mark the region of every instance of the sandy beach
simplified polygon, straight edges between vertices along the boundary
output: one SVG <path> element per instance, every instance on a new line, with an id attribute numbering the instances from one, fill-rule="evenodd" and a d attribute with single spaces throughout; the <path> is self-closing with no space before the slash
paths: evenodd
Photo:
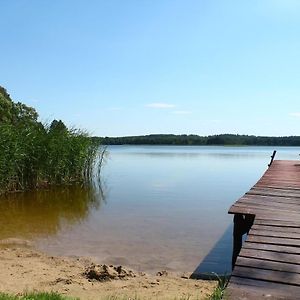
<path id="1" fill-rule="evenodd" d="M 152 275 L 127 269 L 122 266 L 122 276 L 115 272 L 119 269 L 113 266 L 106 266 L 114 272 L 117 276 L 109 278 L 104 277 L 100 280 L 89 275 L 87 271 L 96 266 L 90 258 L 78 257 L 54 257 L 33 249 L 24 242 L 17 245 L 8 245 L 2 244 L 0 250 L 0 291 L 17 295 L 31 291 L 54 291 L 66 295 L 80 298 L 81 299 L 106 299 L 110 297 L 120 296 L 124 299 L 131 299 L 137 297 L 140 299 L 205 299 L 213 292 L 217 282 L 187 279 L 189 274 L 173 274 L 158 270 L 156 275 Z"/>

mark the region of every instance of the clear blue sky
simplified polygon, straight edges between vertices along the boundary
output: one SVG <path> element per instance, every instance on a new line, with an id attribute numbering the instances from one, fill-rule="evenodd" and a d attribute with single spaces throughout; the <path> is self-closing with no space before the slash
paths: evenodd
<path id="1" fill-rule="evenodd" d="M 49 121 L 54 118 L 62 119 L 69 125 L 75 125 L 86 129 L 96 136 L 115 136 L 157 133 L 191 133 L 203 135 L 225 133 L 268 135 L 300 135 L 300 0 L 294 0 L 212 0 L 88 0 L 0 0 L 1 15 L 0 20 L 0 84 L 7 88 L 14 100 L 19 100 L 38 109 L 42 121 Z"/>

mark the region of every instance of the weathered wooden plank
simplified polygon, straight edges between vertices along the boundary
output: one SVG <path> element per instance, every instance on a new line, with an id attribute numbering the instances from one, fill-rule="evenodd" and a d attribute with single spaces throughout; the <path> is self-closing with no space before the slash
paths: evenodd
<path id="1" fill-rule="evenodd" d="M 300 192 L 300 185 L 298 181 L 294 182 L 298 187 L 292 186 L 288 187 L 290 186 L 281 187 L 281 185 L 282 181 L 279 179 L 276 181 L 281 184 L 279 184 L 279 186 L 274 184 L 272 185 L 267 185 L 263 184 L 263 179 L 262 179 L 256 183 L 255 186 L 255 187 L 262 188 L 277 189 L 282 190 L 280 189 L 285 189 L 287 190 Z M 271 181 L 273 183 L 277 182 L 275 181 Z"/>
<path id="2" fill-rule="evenodd" d="M 290 189 L 288 188 L 295 189 L 299 189 L 299 182 L 297 181 L 293 181 L 289 180 L 284 182 L 280 178 L 271 180 L 270 179 L 268 180 L 264 178 L 261 179 L 254 185 L 258 186 L 262 185 L 263 186 L 268 186 L 271 188 L 275 187 L 276 188 L 285 188 Z"/>
<path id="3" fill-rule="evenodd" d="M 272 191 L 263 191 L 251 190 L 245 194 L 250 195 L 257 195 L 272 196 L 283 197 L 287 197 L 300 198 L 300 195 L 291 193 L 288 193 L 278 192 L 274 190 Z"/>
<path id="4" fill-rule="evenodd" d="M 272 178 L 268 178 L 267 180 L 267 177 L 263 177 L 255 184 L 257 185 L 261 183 L 268 183 L 273 186 L 276 185 L 274 186 L 282 185 L 288 187 L 290 185 L 297 187 L 299 187 L 299 183 L 297 181 L 298 177 L 297 179 L 283 179 L 284 174 L 280 177 L 270 179 Z"/>
<path id="5" fill-rule="evenodd" d="M 299 168 L 291 168 L 285 169 L 284 165 L 283 167 L 279 168 L 280 169 L 274 170 L 268 169 L 263 175 L 260 179 L 259 181 L 264 179 L 265 178 L 273 178 L 271 179 L 277 178 L 285 180 L 295 181 L 296 180 L 299 178 L 300 174 L 299 170 L 296 170 Z"/>
<path id="6" fill-rule="evenodd" d="M 287 204 L 300 205 L 300 199 L 291 198 L 287 197 L 274 197 L 268 196 L 252 195 L 248 195 L 246 194 L 237 201 L 239 202 L 243 200 L 255 201 L 259 201 L 263 203 L 282 203 Z"/>
<path id="7" fill-rule="evenodd" d="M 281 182 L 277 181 L 278 182 L 274 181 L 273 180 L 272 184 L 276 184 L 276 188 L 297 188 L 298 190 L 299 186 L 298 184 L 282 184 Z M 262 186 L 270 184 L 271 183 L 267 183 L 268 182 L 264 183 L 258 183 L 259 187 L 260 185 Z"/>
<path id="8" fill-rule="evenodd" d="M 299 193 L 285 192 L 283 190 L 275 189 L 270 190 L 256 189 L 251 189 L 245 194 L 252 195 L 265 195 L 269 197 L 271 196 L 287 198 L 291 198 L 298 199 L 300 198 L 300 194 Z"/>
<path id="9" fill-rule="evenodd" d="M 244 197 L 239 200 L 238 204 L 242 204 L 245 206 L 261 208 L 268 208 L 272 207 L 272 209 L 283 210 L 285 210 L 295 212 L 298 210 L 300 210 L 300 200 L 298 204 L 291 203 L 284 203 L 284 201 L 280 202 L 268 200 L 255 199 L 251 199 L 245 198 Z"/>
<path id="10" fill-rule="evenodd" d="M 265 236 L 249 234 L 247 238 L 248 241 L 253 242 L 259 242 L 269 244 L 279 245 L 288 246 L 300 247 L 300 241 L 297 239 L 282 238 Z"/>
<path id="11" fill-rule="evenodd" d="M 252 228 L 251 229 L 248 235 L 254 235 L 270 237 L 274 237 L 288 239 L 293 239 L 300 240 L 300 233 L 288 232 L 276 231 L 271 229 L 265 230 L 259 230 Z"/>
<path id="12" fill-rule="evenodd" d="M 296 220 L 283 221 L 281 220 L 263 219 L 261 219 L 258 215 L 255 219 L 255 220 L 254 224 L 261 225 L 278 226 L 283 227 L 300 228 L 300 221 Z"/>
<path id="13" fill-rule="evenodd" d="M 271 182 L 270 181 L 266 182 L 264 181 L 257 183 L 257 186 L 264 185 L 269 185 L 271 184 L 276 185 L 276 188 L 299 188 L 299 184 L 297 183 L 284 183 L 278 180 L 279 181 L 275 181 L 275 180 Z"/>
<path id="14" fill-rule="evenodd" d="M 275 244 L 276 245 L 271 244 L 261 243 L 262 242 L 251 241 L 247 240 L 243 245 L 243 248 L 246 249 L 264 250 L 269 251 L 273 251 L 281 253 L 296 254 L 300 254 L 300 247 L 286 246 Z"/>
<path id="15" fill-rule="evenodd" d="M 251 286 L 259 288 L 260 287 L 267 288 L 265 289 L 272 290 L 276 295 L 276 291 L 279 295 L 278 291 L 283 291 L 291 293 L 291 292 L 300 291 L 299 287 L 294 285 L 285 284 L 277 283 L 270 281 L 259 280 L 242 277 L 237 276 L 233 274 L 230 280 L 230 283 L 234 284 L 238 284 L 247 286 Z"/>
<path id="16" fill-rule="evenodd" d="M 272 182 L 278 181 L 287 185 L 288 184 L 290 183 L 295 184 L 299 186 L 299 183 L 296 181 L 300 179 L 299 175 L 300 173 L 296 173 L 292 170 L 289 171 L 289 173 L 283 173 L 279 175 L 275 174 L 270 174 L 266 173 L 257 183 L 264 182 L 262 181 L 268 182 Z M 290 173 L 293 173 L 293 175 L 291 175 L 295 177 L 291 177 Z"/>
<path id="17" fill-rule="evenodd" d="M 235 204 L 231 206 L 228 212 L 230 214 L 246 214 L 255 216 L 257 212 L 257 210 L 251 211 L 250 212 L 247 208 L 243 207 L 240 207 L 236 205 L 238 204 Z"/>
<path id="18" fill-rule="evenodd" d="M 232 276 L 228 287 L 225 294 L 225 299 L 240 300 L 259 300 L 263 299 L 282 300 L 295 300 L 300 299 L 300 288 L 296 286 L 289 285 L 257 280 L 236 277 Z"/>
<path id="19" fill-rule="evenodd" d="M 282 180 L 283 182 L 287 181 L 290 182 L 297 182 L 297 179 L 299 179 L 299 175 L 300 175 L 299 171 L 294 170 L 290 169 L 291 170 L 282 171 L 284 170 L 277 170 L 277 171 L 272 173 L 270 172 L 266 172 L 263 176 L 259 181 L 259 182 L 263 180 L 273 181 L 274 180 Z M 281 174 L 276 174 L 276 172 L 279 173 Z"/>
<path id="20" fill-rule="evenodd" d="M 285 213 L 287 214 L 291 213 L 296 214 L 300 216 L 300 214 L 297 212 L 295 207 L 290 207 L 289 205 L 278 207 L 275 205 L 270 205 L 258 204 L 256 203 L 239 201 L 238 203 L 233 206 L 238 207 L 255 210 L 259 212 L 260 211 L 265 211 Z"/>
<path id="21" fill-rule="evenodd" d="M 295 206 L 295 210 L 296 208 L 298 211 L 300 204 L 300 199 L 279 197 L 272 197 L 257 195 L 250 195 L 246 194 L 237 201 L 236 203 L 238 203 L 242 201 L 244 202 L 248 201 L 250 203 L 256 203 L 267 204 L 269 205 L 273 203 L 277 204 L 278 206 L 284 204 L 290 206 Z"/>
<path id="22" fill-rule="evenodd" d="M 257 183 L 249 190 L 251 191 L 264 192 L 268 193 L 269 192 L 276 192 L 289 195 L 290 194 L 294 196 L 294 195 L 299 197 L 300 191 L 299 189 L 291 189 L 283 187 L 280 186 L 280 188 L 276 188 L 260 187 L 256 185 L 259 183 Z M 281 184 L 285 183 L 284 179 L 280 178 L 282 179 L 278 179 L 278 183 L 279 181 Z M 298 184 L 299 187 L 299 183 L 298 180 L 300 180 L 300 178 L 296 180 L 298 181 L 294 181 L 293 184 Z M 270 180 L 267 182 L 274 183 L 274 180 Z M 265 178 L 264 176 L 264 179 L 266 182 Z M 290 182 L 292 181 L 287 181 Z M 275 185 L 276 187 L 276 184 Z"/>
<path id="23" fill-rule="evenodd" d="M 265 178 L 281 178 L 284 180 L 289 180 L 294 181 L 299 178 L 300 172 L 299 174 L 299 170 L 296 169 L 298 168 L 291 168 L 284 170 L 284 167 L 283 167 L 275 171 L 274 169 L 272 173 L 272 170 L 268 169 L 261 178 L 260 180 L 264 179 Z"/>
<path id="24" fill-rule="evenodd" d="M 242 257 L 256 258 L 258 259 L 275 261 L 280 262 L 288 262 L 292 264 L 300 264 L 299 255 L 295 254 L 290 254 L 277 252 L 261 250 L 254 249 L 250 249 L 242 248 L 239 256 Z"/>
<path id="25" fill-rule="evenodd" d="M 258 218 L 271 221 L 285 222 L 289 222 L 291 224 L 292 222 L 296 222 L 293 224 L 298 224 L 298 220 L 300 219 L 299 214 L 295 213 L 293 214 L 291 213 L 287 215 L 286 214 L 282 214 L 279 212 L 270 214 L 262 211 L 260 211 L 259 214 L 256 215 L 256 218 Z"/>
<path id="26" fill-rule="evenodd" d="M 291 186 L 285 185 L 282 188 L 282 181 L 278 179 L 279 180 L 265 181 L 266 183 L 264 183 L 264 179 L 260 179 L 255 185 L 255 187 L 262 188 L 278 189 L 281 190 L 281 189 L 285 189 L 287 190 L 300 192 L 300 186 L 298 182 L 294 182 Z M 268 181 L 271 184 L 266 184 Z M 276 184 L 277 183 L 279 184 Z"/>
<path id="27" fill-rule="evenodd" d="M 266 270 L 241 266 L 235 266 L 234 270 L 233 271 L 233 276 L 246 278 L 260 280 L 273 282 L 292 285 L 299 286 L 300 288 L 300 274 L 282 271 L 270 270 Z"/>
<path id="28" fill-rule="evenodd" d="M 296 219 L 296 220 L 300 218 L 300 214 L 294 211 L 295 210 L 283 209 L 285 210 L 281 209 L 272 208 L 272 206 L 268 207 L 260 207 L 253 205 L 246 205 L 242 203 L 237 203 L 233 205 L 232 205 L 230 209 L 229 208 L 229 213 L 242 214 L 256 215 L 265 216 L 265 214 L 268 218 L 273 217 L 276 219 L 275 217 L 285 216 L 288 217 L 284 219 Z"/>
<path id="29" fill-rule="evenodd" d="M 270 270 L 283 271 L 287 272 L 300 274 L 300 265 L 298 265 L 282 262 L 277 262 L 252 258 L 238 257 L 235 265 L 238 266 L 249 267 L 259 269 Z"/>
<path id="30" fill-rule="evenodd" d="M 299 198 L 300 196 L 300 191 L 294 189 L 294 190 L 282 188 L 265 188 L 259 187 L 255 185 L 250 190 L 250 191 L 257 192 L 264 192 L 269 193 L 267 192 L 274 193 L 279 193 L 283 195 L 293 195 L 290 197 L 295 197 L 295 196 Z"/>
<path id="31" fill-rule="evenodd" d="M 266 176 L 281 176 L 279 175 L 283 174 L 287 175 L 283 178 L 291 178 L 293 179 L 292 175 L 294 175 L 297 177 L 299 177 L 300 176 L 299 167 L 291 166 L 287 166 L 284 162 L 284 165 L 276 168 L 268 168 L 265 172 L 261 178 L 265 177 Z M 291 172 L 292 170 L 292 174 Z"/>
<path id="32" fill-rule="evenodd" d="M 298 233 L 300 236 L 300 227 L 289 227 L 277 226 L 271 225 L 273 226 L 267 225 L 262 225 L 254 224 L 253 226 L 252 224 L 251 230 L 258 230 L 267 231 L 287 233 Z"/>

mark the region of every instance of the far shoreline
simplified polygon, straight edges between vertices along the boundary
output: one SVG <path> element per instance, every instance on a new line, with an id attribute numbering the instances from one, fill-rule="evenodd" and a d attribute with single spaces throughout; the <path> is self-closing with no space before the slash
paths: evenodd
<path id="1" fill-rule="evenodd" d="M 171 144 L 106 144 L 101 145 L 105 147 L 116 146 L 165 146 L 169 147 L 172 146 L 177 147 L 175 146 L 182 147 L 212 147 L 210 148 L 217 147 L 234 147 L 238 148 L 249 147 L 268 147 L 272 148 L 273 147 L 277 148 L 278 147 L 282 148 L 289 147 L 297 148 L 298 146 L 300 149 L 300 144 L 299 146 L 297 145 L 279 145 L 281 146 L 273 145 L 234 145 L 236 144 L 230 145 L 231 144 L 225 145 L 194 145 L 176 144 L 177 145 Z"/>
<path id="2" fill-rule="evenodd" d="M 103 137 L 93 136 L 92 140 L 103 145 L 136 145 L 177 146 L 218 146 L 241 147 L 259 146 L 278 147 L 300 147 L 300 136 L 261 136 L 247 135 L 229 134 L 225 134 L 206 136 L 202 136 L 190 134 L 174 135 L 176 134 L 151 134 L 147 135 L 131 136 L 109 137 Z"/>

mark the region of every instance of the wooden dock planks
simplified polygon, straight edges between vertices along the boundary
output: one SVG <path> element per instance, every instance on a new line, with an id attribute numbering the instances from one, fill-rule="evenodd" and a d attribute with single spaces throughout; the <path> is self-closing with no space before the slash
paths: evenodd
<path id="1" fill-rule="evenodd" d="M 247 193 L 231 206 L 229 213 L 237 215 L 254 217 L 254 221 L 248 233 L 247 238 L 243 245 L 235 262 L 234 268 L 226 292 L 226 298 L 235 300 L 256 299 L 300 299 L 300 162 L 296 161 L 287 161 L 275 160 L 259 181 Z"/>

